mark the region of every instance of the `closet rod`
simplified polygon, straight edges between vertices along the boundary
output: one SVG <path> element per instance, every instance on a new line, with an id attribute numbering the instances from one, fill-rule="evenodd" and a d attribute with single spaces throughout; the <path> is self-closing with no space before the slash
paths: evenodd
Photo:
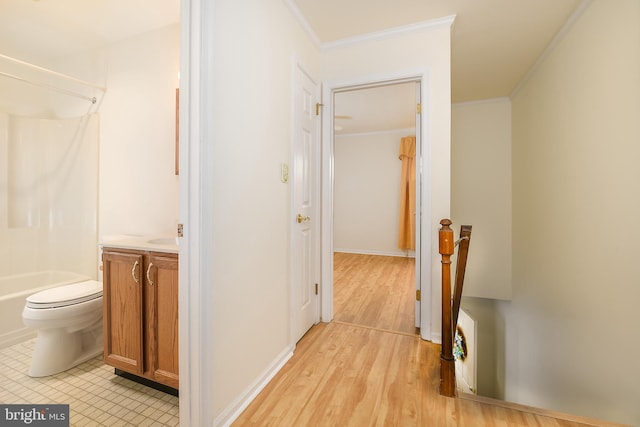
<path id="1" fill-rule="evenodd" d="M 106 88 L 97 85 L 80 79 L 42 67 L 14 58 L 1 54 L 0 53 L 0 58 L 31 68 L 53 75 L 70 80 L 83 85 L 95 88 L 104 92 L 106 91 Z M 21 79 L 25 81 L 27 79 Z"/>
<path id="2" fill-rule="evenodd" d="M 91 97 L 80 94 L 64 89 L 50 85 L 45 84 L 37 82 L 30 81 L 24 78 L 16 76 L 11 74 L 5 73 L 0 71 L 0 75 L 21 81 L 27 83 L 34 85 L 44 87 L 56 91 L 69 95 L 88 100 L 94 105 L 97 101 L 96 97 Z"/>

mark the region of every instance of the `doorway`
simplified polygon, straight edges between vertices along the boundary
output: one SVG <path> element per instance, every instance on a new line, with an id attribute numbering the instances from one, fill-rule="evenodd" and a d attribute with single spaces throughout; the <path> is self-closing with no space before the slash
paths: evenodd
<path id="1" fill-rule="evenodd" d="M 421 121 L 418 108 L 421 98 L 421 78 L 405 78 L 329 89 L 325 120 L 331 124 L 324 128 L 325 144 L 324 161 L 332 165 L 329 187 L 325 170 L 325 185 L 331 189 L 330 212 L 326 208 L 327 198 L 323 200 L 324 217 L 330 217 L 331 236 L 323 242 L 323 291 L 331 297 L 323 296 L 323 320 L 327 320 L 328 304 L 333 319 L 375 328 L 414 334 L 420 325 L 420 302 L 416 300 L 416 290 L 420 289 L 419 257 L 420 251 L 419 217 L 420 213 L 419 168 L 416 172 L 418 188 L 412 210 L 415 227 L 415 250 L 398 247 L 398 231 L 400 219 L 401 179 L 402 163 L 399 157 L 400 141 L 405 137 L 416 136 L 417 156 L 420 156 L 420 135 Z"/>

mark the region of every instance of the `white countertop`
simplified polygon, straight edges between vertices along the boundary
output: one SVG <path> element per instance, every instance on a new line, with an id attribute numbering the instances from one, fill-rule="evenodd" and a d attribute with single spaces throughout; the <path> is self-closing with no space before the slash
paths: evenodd
<path id="1" fill-rule="evenodd" d="M 139 250 L 159 252 L 178 253 L 179 246 L 178 243 L 179 239 L 175 236 L 167 235 L 149 235 L 145 236 L 129 235 L 114 235 L 110 236 L 103 236 L 99 243 L 99 247 L 104 247 Z"/>

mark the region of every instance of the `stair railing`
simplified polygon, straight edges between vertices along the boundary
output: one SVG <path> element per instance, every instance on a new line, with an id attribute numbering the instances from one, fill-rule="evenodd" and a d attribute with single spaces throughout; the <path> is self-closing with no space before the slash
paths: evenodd
<path id="1" fill-rule="evenodd" d="M 441 374 L 440 379 L 440 394 L 445 396 L 454 397 L 456 393 L 455 364 L 453 353 L 454 330 L 457 324 L 460 306 L 472 227 L 468 225 L 461 226 L 460 236 L 459 240 L 454 242 L 454 231 L 449 227 L 452 223 L 448 218 L 440 221 L 441 227 L 439 231 L 439 252 L 442 258 L 442 347 L 440 359 Z M 452 298 L 451 279 L 451 257 L 454 253 L 454 247 L 459 245 L 454 288 Z"/>

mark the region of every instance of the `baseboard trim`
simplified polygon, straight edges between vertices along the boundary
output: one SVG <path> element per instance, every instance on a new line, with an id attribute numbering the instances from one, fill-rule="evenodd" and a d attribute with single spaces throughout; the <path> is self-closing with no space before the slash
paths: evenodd
<path id="1" fill-rule="evenodd" d="M 503 408 L 516 410 L 525 413 L 529 413 L 581 424 L 597 427 L 630 427 L 626 425 L 598 420 L 591 418 L 538 408 L 511 402 L 504 401 L 482 396 L 458 392 L 458 398 L 484 404 L 497 406 Z"/>
<path id="2" fill-rule="evenodd" d="M 271 380 L 282 368 L 293 355 L 294 346 L 286 348 L 258 378 L 226 408 L 222 412 L 219 416 L 215 418 L 213 426 L 227 427 L 231 425 L 266 386 Z"/>

